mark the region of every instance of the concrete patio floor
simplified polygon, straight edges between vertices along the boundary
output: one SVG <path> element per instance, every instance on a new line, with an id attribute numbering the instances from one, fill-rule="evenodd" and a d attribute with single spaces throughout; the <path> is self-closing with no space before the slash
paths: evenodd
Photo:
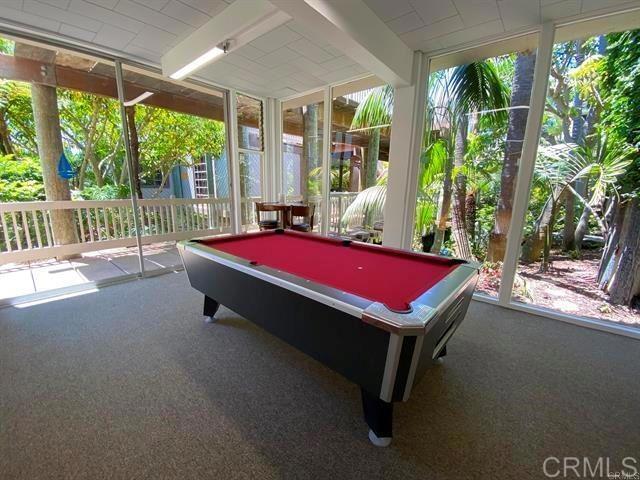
<path id="1" fill-rule="evenodd" d="M 136 246 L 87 253 L 77 258 L 69 260 L 60 260 L 52 259 L 0 265 L 0 300 L 11 298 L 94 282 L 104 281 L 126 275 L 139 273 L 139 264 Z M 181 261 L 174 242 L 160 243 L 143 246 L 144 264 L 145 270 L 149 272 L 165 268 L 180 267 Z"/>

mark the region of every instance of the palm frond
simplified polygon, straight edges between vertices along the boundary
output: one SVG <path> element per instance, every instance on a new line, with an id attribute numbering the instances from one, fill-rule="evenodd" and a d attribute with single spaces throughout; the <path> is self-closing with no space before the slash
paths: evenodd
<path id="1" fill-rule="evenodd" d="M 360 103 L 356 109 L 351 125 L 351 129 L 373 127 L 390 124 L 393 110 L 393 97 L 394 93 L 392 85 L 387 85 L 373 89 L 368 95 L 364 101 Z"/>
<path id="2" fill-rule="evenodd" d="M 450 78 L 452 96 L 456 101 L 456 115 L 465 115 L 475 110 L 494 109 L 502 109 L 509 106 L 509 99 L 507 89 L 500 78 L 495 66 L 492 62 L 482 61 L 458 66 L 453 71 Z M 507 117 L 506 110 L 493 111 L 485 114 L 497 122 L 505 121 Z"/>
<path id="3" fill-rule="evenodd" d="M 359 193 L 351 204 L 347 208 L 341 220 L 342 226 L 347 228 L 359 226 L 372 227 L 374 223 L 383 219 L 386 196 L 387 189 L 385 185 L 378 185 L 368 188 Z"/>

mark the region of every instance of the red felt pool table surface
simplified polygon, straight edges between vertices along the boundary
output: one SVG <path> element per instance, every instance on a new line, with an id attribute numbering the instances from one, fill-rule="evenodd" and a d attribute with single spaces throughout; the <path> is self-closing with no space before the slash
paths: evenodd
<path id="1" fill-rule="evenodd" d="M 341 241 L 316 235 L 287 232 L 264 231 L 257 233 L 201 240 L 202 244 L 238 257 L 279 270 L 383 304 L 394 310 L 406 310 L 410 303 L 441 280 L 460 264 L 459 260 L 440 257 L 418 255 L 354 242 L 347 246 Z"/>

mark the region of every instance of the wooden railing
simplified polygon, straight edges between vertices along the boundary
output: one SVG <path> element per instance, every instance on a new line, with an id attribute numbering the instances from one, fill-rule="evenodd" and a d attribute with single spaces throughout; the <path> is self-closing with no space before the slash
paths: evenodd
<path id="1" fill-rule="evenodd" d="M 328 229 L 329 233 L 335 233 L 339 234 L 343 233 L 343 229 L 341 225 L 341 219 L 349 205 L 354 201 L 359 192 L 331 192 L 329 199 L 329 225 Z M 307 201 L 316 205 L 316 219 L 315 224 L 319 226 L 321 221 L 321 214 L 322 210 L 321 205 L 322 199 L 322 195 L 315 195 L 309 197 Z M 303 196 L 287 196 L 287 201 L 303 201 Z"/>
<path id="2" fill-rule="evenodd" d="M 334 233 L 343 234 L 343 229 L 341 224 L 341 220 L 348 206 L 354 201 L 358 194 L 358 192 L 331 192 L 330 196 L 329 207 L 330 224 L 329 225 L 329 232 Z"/>
<path id="3" fill-rule="evenodd" d="M 6 203 L 0 204 L 0 264 L 47 258 L 104 249 L 136 245 L 136 232 L 133 207 L 130 200 L 51 201 Z M 231 205 L 228 199 L 203 198 L 199 199 L 138 199 L 140 231 L 143 244 L 184 239 L 197 236 L 231 232 Z M 53 217 L 59 217 L 62 210 L 67 212 L 64 216 L 66 244 L 62 246 L 56 237 Z M 243 222 L 255 222 L 253 198 L 243 199 Z M 75 241 L 69 242 L 69 236 Z"/>
<path id="4" fill-rule="evenodd" d="M 0 264 L 49 258 L 105 249 L 133 246 L 137 243 L 133 208 L 130 200 L 121 200 L 49 201 L 0 203 Z M 174 241 L 199 236 L 231 232 L 231 205 L 229 199 L 202 198 L 198 199 L 138 199 L 138 211 L 142 244 L 166 241 Z M 340 232 L 340 218 L 358 193 L 350 192 L 332 192 L 330 199 L 330 232 Z M 258 198 L 242 198 L 241 215 L 243 226 L 256 224 L 254 203 Z M 56 237 L 53 218 L 60 217 L 60 212 L 67 212 L 64 216 L 66 242 L 64 246 Z"/>

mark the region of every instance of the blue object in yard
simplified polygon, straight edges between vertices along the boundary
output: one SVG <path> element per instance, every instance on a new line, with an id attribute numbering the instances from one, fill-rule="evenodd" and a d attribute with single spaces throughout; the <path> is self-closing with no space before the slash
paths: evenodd
<path id="1" fill-rule="evenodd" d="M 60 157 L 58 164 L 58 173 L 61 178 L 68 179 L 74 178 L 77 174 L 77 172 L 72 166 L 63 151 Z"/>

